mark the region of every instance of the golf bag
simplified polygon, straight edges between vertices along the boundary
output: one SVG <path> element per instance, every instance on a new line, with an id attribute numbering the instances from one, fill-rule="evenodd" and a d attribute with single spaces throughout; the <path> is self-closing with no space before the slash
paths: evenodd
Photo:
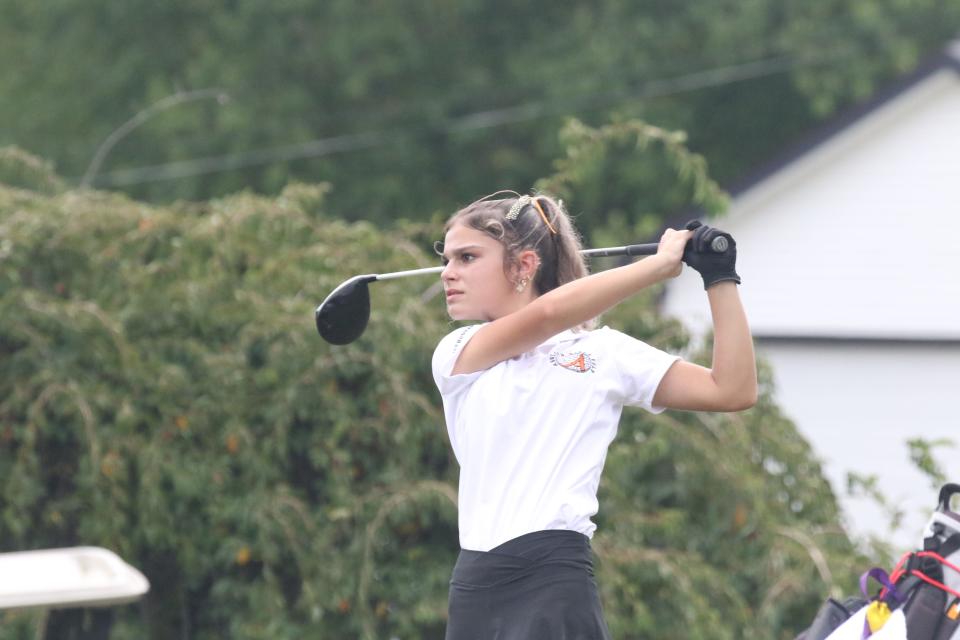
<path id="1" fill-rule="evenodd" d="M 843 602 L 830 599 L 822 606 L 810 627 L 798 636 L 795 640 L 826 640 L 850 618 L 869 606 L 888 612 L 901 609 L 906 621 L 906 640 L 960 640 L 960 512 L 951 511 L 950 505 L 952 497 L 960 494 L 960 484 L 946 484 L 940 490 L 937 507 L 926 526 L 921 550 L 904 554 L 888 578 L 883 570 L 875 569 L 865 573 L 860 583 L 866 598 L 849 598 Z M 866 592 L 867 576 L 880 577 L 886 586 L 871 600 Z M 869 629 L 865 629 L 862 637 L 858 632 L 857 637 L 870 638 Z"/>
<path id="2" fill-rule="evenodd" d="M 960 484 L 946 484 L 940 491 L 937 509 L 932 515 L 925 531 L 922 551 L 905 554 L 898 563 L 890 577 L 897 591 L 907 599 L 903 606 L 906 617 L 908 640 L 960 640 L 960 513 L 950 510 L 951 497 L 960 493 Z"/>

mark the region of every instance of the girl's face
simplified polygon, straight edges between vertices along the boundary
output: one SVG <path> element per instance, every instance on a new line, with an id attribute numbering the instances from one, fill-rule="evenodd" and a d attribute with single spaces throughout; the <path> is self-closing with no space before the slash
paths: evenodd
<path id="1" fill-rule="evenodd" d="M 446 295 L 448 313 L 453 320 L 475 320 L 490 321 L 512 312 L 526 296 L 516 293 L 515 286 L 504 272 L 504 248 L 497 240 L 482 232 L 456 223 L 445 235 L 443 258 L 444 267 L 441 278 Z"/>

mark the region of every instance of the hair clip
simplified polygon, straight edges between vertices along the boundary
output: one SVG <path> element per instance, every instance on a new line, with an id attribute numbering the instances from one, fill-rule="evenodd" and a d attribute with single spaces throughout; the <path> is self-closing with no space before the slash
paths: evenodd
<path id="1" fill-rule="evenodd" d="M 551 232 L 552 234 L 557 235 L 557 231 L 554 227 L 550 222 L 544 210 L 540 204 L 538 199 L 534 198 L 532 202 L 535 206 L 545 224 Z"/>
<path id="2" fill-rule="evenodd" d="M 515 203 L 514 203 L 505 217 L 508 220 L 516 220 L 523 208 L 531 203 L 532 198 L 528 195 L 524 195 L 519 197 Z"/>

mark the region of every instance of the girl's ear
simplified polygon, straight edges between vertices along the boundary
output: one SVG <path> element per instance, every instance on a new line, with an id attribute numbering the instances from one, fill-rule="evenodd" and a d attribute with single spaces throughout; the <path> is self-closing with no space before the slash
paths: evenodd
<path id="1" fill-rule="evenodd" d="M 517 274 L 518 279 L 526 278 L 532 281 L 535 277 L 538 268 L 540 264 L 540 259 L 537 253 L 532 250 L 528 249 L 523 251 L 518 255 Z"/>

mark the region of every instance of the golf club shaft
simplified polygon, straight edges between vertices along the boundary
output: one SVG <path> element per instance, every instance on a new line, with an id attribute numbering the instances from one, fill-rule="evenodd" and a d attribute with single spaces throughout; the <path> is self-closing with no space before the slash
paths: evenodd
<path id="1" fill-rule="evenodd" d="M 638 244 L 615 247 L 582 250 L 580 253 L 586 257 L 606 257 L 627 256 L 652 255 L 656 253 L 658 248 L 658 243 L 648 243 L 644 244 Z"/>
<path id="2" fill-rule="evenodd" d="M 441 266 L 432 267 L 381 274 L 376 275 L 376 280 L 387 280 L 411 276 L 433 274 L 439 274 L 445 268 Z"/>
<path id="3" fill-rule="evenodd" d="M 639 244 L 615 247 L 581 250 L 581 254 L 587 257 L 606 257 L 652 255 L 657 252 L 658 244 L 654 243 Z M 381 274 L 377 274 L 375 280 L 380 281 L 419 275 L 438 274 L 444 269 L 441 267 L 432 267 Z"/>

